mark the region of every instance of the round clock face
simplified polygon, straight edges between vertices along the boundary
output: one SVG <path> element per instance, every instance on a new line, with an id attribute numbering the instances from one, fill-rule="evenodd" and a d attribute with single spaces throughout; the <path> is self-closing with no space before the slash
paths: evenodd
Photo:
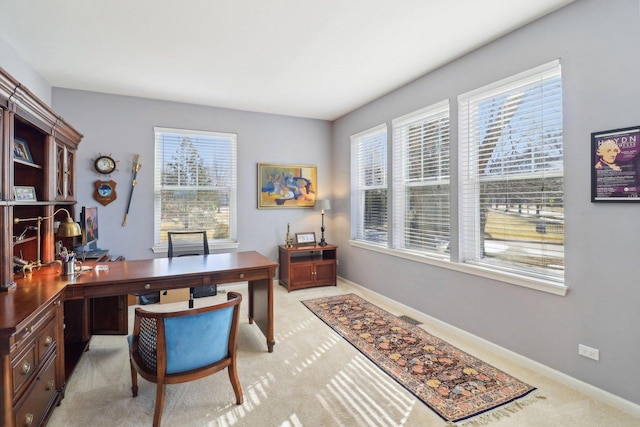
<path id="1" fill-rule="evenodd" d="M 116 166 L 115 162 L 112 157 L 106 156 L 101 156 L 96 159 L 94 164 L 95 168 L 99 173 L 106 174 L 110 174 L 114 170 Z"/>

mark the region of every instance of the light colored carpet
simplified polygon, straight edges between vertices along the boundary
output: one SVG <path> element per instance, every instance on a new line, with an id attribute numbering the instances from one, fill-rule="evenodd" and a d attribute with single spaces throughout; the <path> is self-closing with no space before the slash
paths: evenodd
<path id="1" fill-rule="evenodd" d="M 248 324 L 246 285 L 230 285 L 220 288 L 241 292 L 243 297 L 238 355 L 238 371 L 244 394 L 244 404 L 234 405 L 234 395 L 226 371 L 193 382 L 167 386 L 162 426 L 198 427 L 205 426 L 310 426 L 446 426 L 445 421 L 384 373 L 301 304 L 301 300 L 353 292 L 397 315 L 404 315 L 403 308 L 351 284 L 339 282 L 338 286 L 300 290 L 289 293 L 281 286 L 275 286 L 275 321 L 276 343 L 273 354 L 266 352 L 266 339 L 256 326 Z M 68 382 L 66 396 L 49 421 L 49 427 L 81 427 L 150 426 L 152 422 L 156 385 L 139 378 L 139 397 L 132 398 L 126 336 L 95 336 Z M 640 419 L 582 394 L 568 387 L 442 329 L 425 316 L 421 327 L 467 352 L 536 387 L 545 398 L 488 424 L 492 427 L 516 426 L 520 427 L 561 426 L 565 427 L 640 426 Z M 186 302 L 144 307 L 151 310 L 173 310 L 186 308 Z M 196 300 L 197 307 L 226 299 L 226 294 Z"/>

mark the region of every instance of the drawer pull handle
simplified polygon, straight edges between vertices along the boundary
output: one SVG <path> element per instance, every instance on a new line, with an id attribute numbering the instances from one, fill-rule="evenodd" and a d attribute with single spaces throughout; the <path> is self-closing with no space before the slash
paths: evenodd
<path id="1" fill-rule="evenodd" d="M 239 277 L 242 279 L 245 277 L 244 273 L 240 273 Z"/>
<path id="2" fill-rule="evenodd" d="M 22 367 L 22 374 L 26 375 L 27 373 L 28 375 L 31 370 L 32 366 L 30 362 L 29 361 L 25 361 Z"/>
<path id="3" fill-rule="evenodd" d="M 145 290 L 146 289 L 150 289 L 151 285 L 147 283 L 147 284 L 144 285 Z"/>
<path id="4" fill-rule="evenodd" d="M 50 379 L 47 383 L 45 389 L 46 390 L 48 391 L 53 389 L 55 384 L 55 381 L 52 379 Z"/>
<path id="5" fill-rule="evenodd" d="M 45 346 L 51 346 L 51 345 L 53 342 L 53 338 L 51 336 L 47 336 L 44 342 Z"/>
<path id="6" fill-rule="evenodd" d="M 35 416 L 31 413 L 29 413 L 25 415 L 25 425 L 28 426 L 32 425 L 34 417 Z"/>

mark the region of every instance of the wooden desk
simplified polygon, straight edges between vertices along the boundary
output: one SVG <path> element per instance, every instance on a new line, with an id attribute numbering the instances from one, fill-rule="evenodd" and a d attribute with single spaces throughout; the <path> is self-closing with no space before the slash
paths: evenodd
<path id="1" fill-rule="evenodd" d="M 67 278 L 68 285 L 65 290 L 64 301 L 81 299 L 85 301 L 89 298 L 121 295 L 190 287 L 247 281 L 249 285 L 249 322 L 257 324 L 267 339 L 268 352 L 272 352 L 274 343 L 273 314 L 273 279 L 278 264 L 256 252 L 240 252 L 198 256 L 115 262 L 106 264 L 108 271 L 99 271 L 95 269 Z"/>
<path id="2" fill-rule="evenodd" d="M 39 342 L 50 335 L 54 338 L 53 352 L 32 350 L 37 357 L 40 353 L 46 356 L 42 361 L 56 363 L 55 395 L 45 409 L 48 414 L 63 396 L 65 379 L 75 361 L 69 360 L 65 346 L 55 345 L 63 340 L 61 299 L 65 300 L 64 324 L 72 323 L 74 314 L 67 311 L 67 303 L 80 306 L 78 322 L 82 324 L 83 335 L 81 344 L 86 345 L 90 339 L 89 322 L 89 300 L 94 297 L 113 296 L 196 286 L 248 281 L 249 292 L 249 323 L 255 322 L 265 336 L 268 351 L 272 353 L 274 344 L 273 293 L 273 281 L 278 264 L 256 252 L 245 252 L 173 258 L 164 258 L 106 263 L 109 271 L 87 271 L 75 276 L 62 276 L 57 267 L 44 267 L 25 278 L 16 279 L 16 288 L 0 293 L 0 378 L 2 385 L 0 391 L 1 425 L 15 426 L 12 404 L 15 368 L 25 349 L 37 348 Z M 15 386 L 21 400 L 29 400 L 24 388 Z M 50 371 L 47 366 L 42 367 L 42 371 Z"/>

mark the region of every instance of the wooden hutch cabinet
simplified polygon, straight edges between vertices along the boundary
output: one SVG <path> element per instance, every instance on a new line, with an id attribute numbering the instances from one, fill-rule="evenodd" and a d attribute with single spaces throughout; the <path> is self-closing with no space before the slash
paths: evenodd
<path id="1" fill-rule="evenodd" d="M 2 143 L 0 221 L 2 228 L 0 279 L 0 289 L 5 290 L 13 286 L 13 256 L 32 261 L 37 261 L 37 221 L 25 221 L 14 224 L 14 219 L 42 217 L 40 255 L 44 263 L 54 261 L 54 222 L 66 219 L 66 212 L 61 212 L 55 217 L 51 217 L 57 209 L 64 208 L 74 217 L 75 201 L 75 155 L 82 135 L 72 127 L 22 85 L 0 68 L 1 145 Z"/>
<path id="2" fill-rule="evenodd" d="M 54 407 L 62 398 L 65 384 L 63 291 L 38 289 L 33 291 L 16 288 L 14 277 L 14 257 L 30 261 L 50 262 L 55 260 L 54 222 L 66 219 L 65 211 L 53 214 L 62 207 L 75 217 L 75 155 L 82 135 L 67 123 L 26 88 L 0 68 L 0 295 L 5 294 L 7 301 L 0 313 L 0 395 L 1 425 L 8 427 L 41 425 L 47 420 Z M 42 231 L 38 239 L 38 222 Z M 13 219 L 23 219 L 16 223 Z M 41 218 L 41 221 L 28 219 Z"/>
<path id="3" fill-rule="evenodd" d="M 283 245 L 279 245 L 279 283 L 287 287 L 287 291 L 319 286 L 323 286 L 336 285 L 337 255 L 337 246 L 331 245 L 322 246 L 314 244 L 315 245 L 295 245 L 289 248 Z"/>

